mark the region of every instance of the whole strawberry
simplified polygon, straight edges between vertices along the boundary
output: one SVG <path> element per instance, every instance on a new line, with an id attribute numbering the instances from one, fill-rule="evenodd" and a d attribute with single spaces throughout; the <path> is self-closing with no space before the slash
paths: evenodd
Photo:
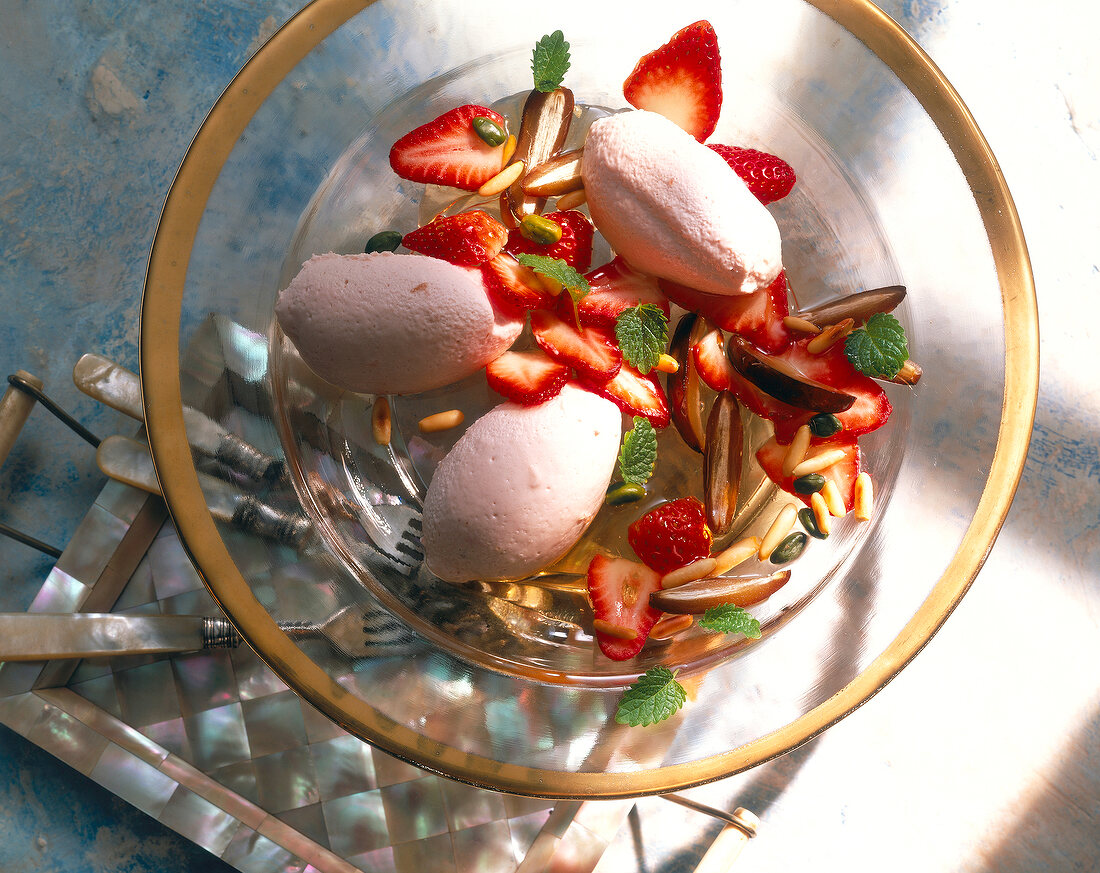
<path id="1" fill-rule="evenodd" d="M 445 260 L 458 266 L 469 267 L 477 266 L 494 258 L 501 250 L 507 239 L 507 230 L 501 223 L 487 213 L 479 210 L 473 210 L 452 216 L 439 216 L 427 224 L 405 235 L 402 244 L 411 251 Z"/>
<path id="2" fill-rule="evenodd" d="M 711 536 L 706 524 L 704 505 L 694 497 L 684 497 L 662 504 L 648 512 L 632 524 L 628 530 L 628 541 L 643 563 L 660 574 L 664 574 L 708 555 L 711 544 Z"/>
<path id="3" fill-rule="evenodd" d="M 584 214 L 575 210 L 549 212 L 542 217 L 561 227 L 561 238 L 550 244 L 534 241 L 523 234 L 521 228 L 514 229 L 509 234 L 505 250 L 514 255 L 525 253 L 561 259 L 581 273 L 586 272 L 591 265 L 594 229 L 592 224 Z"/>
<path id="4" fill-rule="evenodd" d="M 708 144 L 710 148 L 720 155 L 746 184 L 752 193 L 765 205 L 781 199 L 791 191 L 796 181 L 796 176 L 792 168 L 779 157 L 754 149 L 718 144 Z"/>

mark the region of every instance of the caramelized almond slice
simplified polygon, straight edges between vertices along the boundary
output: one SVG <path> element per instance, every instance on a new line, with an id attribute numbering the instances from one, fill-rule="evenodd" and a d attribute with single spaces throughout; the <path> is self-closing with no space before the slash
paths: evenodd
<path id="1" fill-rule="evenodd" d="M 583 148 L 558 154 L 532 168 L 522 180 L 523 193 L 533 197 L 555 197 L 583 188 L 583 181 L 581 175 L 581 162 Z"/>
<path id="2" fill-rule="evenodd" d="M 899 285 L 893 285 L 852 294 L 797 313 L 798 317 L 816 325 L 828 325 L 837 323 L 847 318 L 853 319 L 857 327 L 864 325 L 871 315 L 880 312 L 892 312 L 906 297 L 906 287 Z"/>
<path id="3" fill-rule="evenodd" d="M 669 352 L 678 362 L 677 372 L 668 375 L 666 385 L 672 421 L 687 446 L 697 452 L 702 452 L 705 438 L 702 416 L 702 400 L 700 394 L 700 381 L 691 349 L 707 333 L 707 325 L 704 319 L 693 313 L 687 313 L 679 319 L 669 346 Z"/>
<path id="4" fill-rule="evenodd" d="M 674 588 L 656 591 L 650 594 L 650 606 L 668 613 L 697 615 L 704 613 L 707 609 L 726 604 L 747 608 L 763 601 L 780 589 L 790 580 L 791 572 L 788 568 L 765 576 L 708 577 Z"/>
<path id="5" fill-rule="evenodd" d="M 739 404 L 732 393 L 724 391 L 717 396 L 708 418 L 705 440 L 704 463 L 704 500 L 708 526 L 715 537 L 722 537 L 732 529 L 736 511 L 743 454 L 743 435 Z"/>
<path id="6" fill-rule="evenodd" d="M 548 160 L 562 148 L 568 133 L 574 107 L 573 93 L 568 88 L 559 88 L 551 92 L 532 91 L 525 103 L 513 161 L 523 161 L 527 167 L 536 167 Z M 539 213 L 545 204 L 545 197 L 529 197 L 524 191 L 522 178 L 513 184 L 501 195 L 500 208 L 502 219 L 509 228 L 514 228 L 525 215 Z"/>
<path id="7" fill-rule="evenodd" d="M 733 334 L 726 345 L 727 357 L 735 369 L 762 391 L 790 405 L 819 412 L 839 413 L 849 409 L 855 402 L 855 397 L 805 376 L 786 361 L 759 351 L 743 338 Z"/>

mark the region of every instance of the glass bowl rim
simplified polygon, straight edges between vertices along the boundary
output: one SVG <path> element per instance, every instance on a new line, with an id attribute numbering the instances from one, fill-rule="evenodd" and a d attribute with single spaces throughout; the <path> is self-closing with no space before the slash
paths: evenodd
<path id="1" fill-rule="evenodd" d="M 1033 276 L 1019 217 L 999 166 L 968 108 L 932 60 L 896 22 L 867 0 L 804 0 L 857 38 L 903 82 L 938 128 L 971 188 L 989 242 L 1002 293 L 1005 339 L 1005 385 L 996 449 L 976 512 L 952 560 L 923 603 L 884 651 L 839 692 L 790 723 L 731 751 L 695 761 L 629 773 L 569 773 L 489 760 L 426 738 L 378 713 L 366 701 L 351 695 L 283 633 L 254 595 L 217 532 L 199 484 L 185 430 L 179 374 L 180 315 L 191 248 L 214 183 L 244 129 L 263 103 L 296 65 L 325 38 L 375 0 L 315 0 L 284 24 L 238 73 L 209 112 L 188 149 L 167 196 L 153 240 L 141 303 L 139 351 L 143 403 L 150 447 L 161 488 L 184 547 L 216 602 L 272 671 L 301 696 L 348 732 L 425 770 L 482 787 L 515 794 L 559 798 L 620 798 L 676 791 L 735 774 L 790 751 L 835 724 L 883 688 L 930 640 L 968 589 L 987 556 L 1006 517 L 1026 460 L 1038 393 L 1038 320 Z"/>

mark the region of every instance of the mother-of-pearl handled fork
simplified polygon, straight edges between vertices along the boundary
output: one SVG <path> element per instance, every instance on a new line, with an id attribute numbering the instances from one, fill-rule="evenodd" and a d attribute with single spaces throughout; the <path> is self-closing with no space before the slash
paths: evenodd
<path id="1" fill-rule="evenodd" d="M 229 620 L 217 617 L 164 615 L 151 616 L 83 613 L 0 613 L 0 661 L 30 661 L 189 652 L 214 648 L 236 648 L 242 639 Z M 320 623 L 280 622 L 279 626 L 294 640 L 318 639 L 328 643 L 335 653 L 350 660 L 408 654 L 418 646 L 418 640 L 387 613 L 367 607 L 347 606 Z"/>

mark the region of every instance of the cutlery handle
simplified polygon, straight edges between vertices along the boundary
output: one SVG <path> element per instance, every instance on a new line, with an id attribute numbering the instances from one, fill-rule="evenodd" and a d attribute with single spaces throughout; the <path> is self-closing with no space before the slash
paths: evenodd
<path id="1" fill-rule="evenodd" d="M 197 651 L 206 648 L 233 648 L 239 644 L 241 638 L 226 619 L 197 616 L 146 616 L 103 614 L 80 614 L 17 613 L 0 615 L 0 661 L 28 661 Z"/>

